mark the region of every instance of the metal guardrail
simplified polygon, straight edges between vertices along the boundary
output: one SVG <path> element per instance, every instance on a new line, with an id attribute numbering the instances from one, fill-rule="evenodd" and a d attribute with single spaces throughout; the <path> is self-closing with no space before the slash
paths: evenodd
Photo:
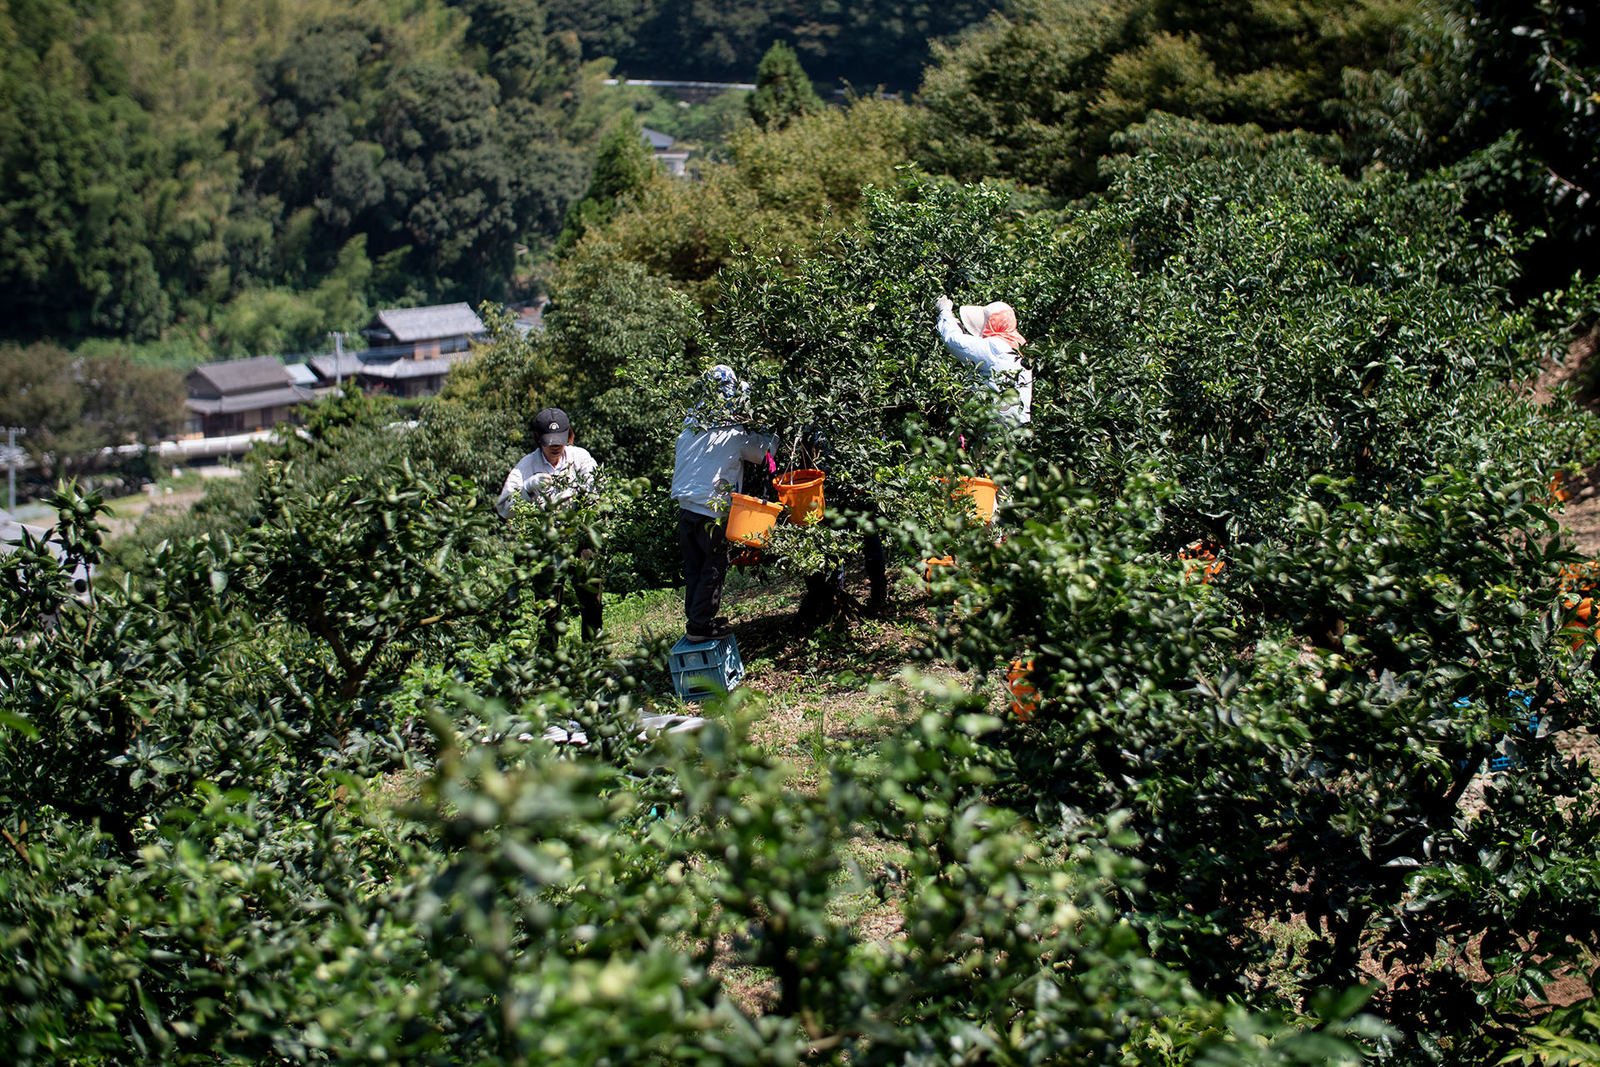
<path id="1" fill-rule="evenodd" d="M 149 445 L 131 444 L 103 447 L 98 453 L 103 459 L 140 455 L 146 448 L 163 458 L 181 460 L 195 460 L 247 453 L 256 443 L 281 440 L 281 430 L 271 429 L 242 434 L 161 441 Z M 37 463 L 23 450 L 18 447 L 15 451 L 15 467 L 19 470 L 32 469 Z M 4 446 L 0 444 L 0 467 L 11 466 L 12 455 Z"/>

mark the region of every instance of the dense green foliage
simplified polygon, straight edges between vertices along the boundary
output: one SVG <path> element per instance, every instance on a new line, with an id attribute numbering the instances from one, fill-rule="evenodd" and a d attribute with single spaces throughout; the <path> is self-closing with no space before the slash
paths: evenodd
<path id="1" fill-rule="evenodd" d="M 1174 0 L 1018 0 L 955 41 L 938 47 L 919 94 L 933 117 L 925 152 L 931 165 L 970 179 L 1004 176 L 1074 196 L 1097 186 L 1097 165 L 1116 132 L 1143 120 L 1151 109 L 1223 123 L 1253 123 L 1270 130 L 1332 131 L 1327 104 L 1339 98 L 1342 71 L 1380 69 L 1391 60 L 1390 41 L 1415 5 L 1377 0 L 1318 0 L 1311 2 L 1184 3 Z"/>
<path id="2" fill-rule="evenodd" d="M 763 130 L 782 129 L 801 116 L 821 110 L 822 103 L 793 50 L 781 42 L 775 42 L 763 57 L 757 71 L 756 86 L 747 103 L 753 122 Z"/>
<path id="3" fill-rule="evenodd" d="M 779 433 L 781 465 L 808 464 L 818 429 L 839 520 L 810 532 L 790 528 L 774 544 L 799 571 L 852 552 L 868 500 L 909 559 L 953 553 L 965 566 L 938 586 L 951 601 L 929 651 L 982 673 L 1030 658 L 1043 709 L 1027 722 L 982 737 L 1005 754 L 990 791 L 1064 833 L 1132 828 L 1145 877 L 1121 899 L 1146 932 L 1152 952 L 1218 995 L 1275 1011 L 1302 1008 L 1318 993 L 1390 975 L 1371 1005 L 1394 1028 L 1378 1047 L 1404 1061 L 1484 1062 L 1519 1041 L 1526 997 L 1585 960 L 1594 942 L 1592 880 L 1571 874 L 1592 864 L 1592 778 L 1552 738 L 1596 726 L 1592 674 L 1558 632 L 1569 618 L 1554 582 L 1568 556 L 1551 546 L 1541 490 L 1558 458 L 1592 450 L 1593 428 L 1564 402 L 1538 409 L 1505 389 L 1537 363 L 1536 321 L 1512 303 L 1519 245 L 1502 220 L 1470 221 L 1470 186 L 1450 171 L 1413 183 L 1383 172 L 1355 181 L 1318 159 L 1304 138 L 1164 119 L 1131 131 L 1102 201 L 1058 213 L 1021 212 L 1002 192 L 921 182 L 870 197 L 861 222 L 795 264 L 749 255 L 723 270 L 697 353 L 676 345 L 629 356 L 663 451 L 700 365 L 728 361 L 753 381 L 757 425 Z M 932 336 L 932 297 L 944 291 L 970 303 L 1004 295 L 1021 307 L 1036 379 L 1032 424 L 1008 440 L 987 431 L 987 400 Z M 972 468 L 957 439 L 988 435 L 981 467 L 1010 491 L 1003 543 L 965 524 L 933 480 Z M 1174 553 L 1196 538 L 1225 546 L 1222 578 L 1202 585 Z M 1484 960 L 1487 978 L 1462 969 L 1464 959 Z M 1508 765 L 1484 779 L 1488 758 Z"/>
<path id="4" fill-rule="evenodd" d="M 1393 70 L 1346 73 L 1346 111 L 1354 154 L 1416 173 L 1427 167 L 1459 162 L 1493 144 L 1499 149 L 1470 174 L 1479 211 L 1507 211 L 1548 236 L 1528 258 L 1537 288 L 1560 286 L 1571 271 L 1588 265 L 1586 247 L 1600 225 L 1595 191 L 1600 178 L 1600 132 L 1595 101 L 1600 85 L 1596 14 L 1588 5 L 1542 0 L 1509 3 L 1498 0 L 1443 0 L 1422 7 L 1422 18 L 1408 24 Z"/>
<path id="5" fill-rule="evenodd" d="M 865 90 L 881 85 L 897 91 L 913 88 L 928 55 L 929 42 L 975 24 L 998 5 L 992 0 L 956 0 L 943 4 L 894 2 L 831 4 L 817 0 L 800 3 L 686 3 L 681 0 L 609 0 L 599 3 L 576 0 L 552 0 L 548 5 L 551 28 L 574 31 L 587 54 L 616 57 L 620 71 L 631 77 L 750 82 L 760 59 L 775 39 L 789 42 L 813 76 L 827 82 L 844 82 Z"/>
<path id="6" fill-rule="evenodd" d="M 33 462 L 23 481 L 48 486 L 64 474 L 92 473 L 124 466 L 131 460 L 147 464 L 148 460 L 102 451 L 126 445 L 151 445 L 174 436 L 184 425 L 182 377 L 172 369 L 138 364 L 119 351 L 74 355 L 49 342 L 30 345 L 0 344 L 0 379 L 8 384 L 0 396 L 0 425 L 24 431 L 17 443 Z"/>
<path id="7" fill-rule="evenodd" d="M 73 600 L 55 558 L 29 545 L 6 569 L 1 821 L 10 850 L 0 860 L 7 951 L 5 1052 L 15 1061 L 370 1062 L 592 1063 L 607 1057 L 730 1062 L 911 1062 L 1004 1053 L 1036 1063 L 1107 1059 L 1123 1047 L 1210 1055 L 1209 1063 L 1325 1063 L 1349 1057 L 1347 1007 L 1309 1034 L 1199 996 L 1179 974 L 1151 961 L 1107 894 L 1136 878 L 1133 866 L 1087 841 L 1069 856 L 1046 852 L 1016 817 L 981 800 L 992 773 L 972 734 L 994 724 L 948 693 L 875 760 L 833 759 L 825 790 L 796 790 L 786 769 L 743 742 L 740 712 L 668 747 L 639 738 L 632 718 L 651 687 L 646 649 L 619 660 L 572 645 L 549 657 L 529 638 L 539 593 L 572 530 L 530 515 L 511 543 L 467 486 L 435 486 L 402 463 L 315 490 L 321 475 L 300 465 L 382 427 L 347 405 L 262 472 L 246 531 L 162 547 L 122 584 Z M 64 494 L 58 532 L 69 563 L 99 559 L 96 499 Z M 847 855 L 864 832 L 895 842 L 894 882 L 874 884 Z M 889 944 L 865 937 L 851 917 L 864 899 L 899 909 L 909 937 Z M 723 988 L 730 967 L 768 968 L 773 1002 L 756 1011 Z M 537 738 L 548 724 L 580 722 L 599 758 L 567 758 Z M 407 552 L 361 552 L 358 542 L 379 527 L 402 531 Z M 412 791 L 410 803 L 385 799 L 384 782 Z"/>
<path id="8" fill-rule="evenodd" d="M 797 118 L 781 129 L 765 131 L 751 125 L 737 131 L 726 146 L 726 161 L 701 165 L 695 182 L 678 182 L 659 175 L 619 205 L 610 225 L 590 233 L 552 274 L 551 292 L 558 305 L 571 301 L 573 287 L 563 279 L 573 273 L 586 277 L 622 263 L 638 263 L 709 305 L 716 303 L 719 270 L 739 255 L 754 251 L 794 263 L 859 211 L 865 186 L 892 187 L 908 160 L 907 143 L 916 137 L 921 123 L 917 111 L 893 100 L 859 99 L 842 109 L 831 109 Z"/>
<path id="9" fill-rule="evenodd" d="M 579 56 L 546 32 L 538 4 L 349 4 L 336 14 L 310 2 L 273 5 L 79 5 L 52 3 L 10 4 L 0 12 L 0 39 L 7 43 L 0 87 L 0 300 L 12 336 L 155 338 L 174 328 L 214 333 L 224 351 L 310 343 L 328 329 L 361 326 L 368 301 L 500 297 L 516 269 L 516 244 L 552 236 L 586 169 L 569 124 Z"/>
<path id="10" fill-rule="evenodd" d="M 627 37 L 690 13 L 633 7 L 605 26 L 529 3 L 415 3 L 323 18 L 288 4 L 257 15 L 218 5 L 141 22 L 92 5 L 9 4 L 4 91 L 63 161 L 0 178 L 15 277 L 80 286 L 71 312 L 149 333 L 198 310 L 196 263 L 220 297 L 216 336 L 280 342 L 393 286 L 466 294 L 505 284 L 519 239 L 569 226 L 542 334 L 487 306 L 490 341 L 436 399 L 406 407 L 354 395 L 325 401 L 196 508 L 106 549 L 98 498 L 64 485 L 51 543 L 23 542 L 0 569 L 0 1049 L 15 1063 L 223 1063 L 1402 1064 L 1593 1061 L 1598 787 L 1582 747 L 1600 727 L 1593 574 L 1556 536 L 1550 474 L 1596 455 L 1596 421 L 1564 393 L 1536 405 L 1519 385 L 1600 310 L 1592 279 L 1530 277 L 1527 258 L 1583 231 L 1591 46 L 1573 4 L 1026 2 L 940 50 L 919 105 L 871 98 L 742 127 L 691 183 L 646 168 L 634 127 L 585 94 L 599 74 L 551 24 Z M 706 703 L 698 730 L 668 734 L 667 636 L 546 643 L 546 613 L 571 577 L 623 592 L 672 582 L 670 448 L 707 367 L 723 361 L 752 383 L 753 425 L 778 435 L 777 462 L 827 470 L 829 518 L 773 537 L 768 573 L 801 577 L 852 558 L 875 530 L 904 567 L 899 621 L 944 680 L 907 673 L 875 737 L 851 736 L 799 772 L 753 739 L 766 707 L 753 692 Z M 1031 423 L 1002 429 L 991 392 L 933 334 L 937 297 L 1015 304 L 1035 380 Z M 492 498 L 545 405 L 563 406 L 603 469 L 593 498 L 495 517 Z M 116 74 L 120 34 L 181 53 L 194 26 L 240 77 L 199 95 L 179 54 Z M 60 414 L 97 357 L 6 349 L 30 385 L 18 397 Z M 175 129 L 195 134 L 182 206 L 150 184 Z M 999 483 L 998 517 L 981 524 L 951 491 L 969 473 Z M 42 186 L 75 166 L 105 187 L 69 212 Z M 82 420 L 133 437 L 154 430 L 107 399 Z M 117 117 L 132 132 L 116 152 L 90 152 L 87 123 Z M 605 141 L 583 205 L 577 149 Z M 1034 689 L 1008 705 L 992 679 L 1011 668 Z M 259 122 L 222 120 L 249 97 L 272 102 Z M 750 8 L 724 24 L 730 41 L 767 16 Z M 905 171 L 914 157 L 986 184 Z M 82 597 L 70 581 L 80 564 L 102 572 Z M 1546 129 L 1501 137 L 1505 114 Z M 1496 77 L 1526 113 L 1497 111 Z M 193 223 L 175 245 L 160 212 Z M 855 648 L 848 626 L 812 640 Z M 44 314 L 24 284 L 19 314 Z"/>

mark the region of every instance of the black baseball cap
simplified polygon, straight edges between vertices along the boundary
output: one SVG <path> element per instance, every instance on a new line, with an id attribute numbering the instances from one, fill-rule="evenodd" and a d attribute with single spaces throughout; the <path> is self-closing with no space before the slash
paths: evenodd
<path id="1" fill-rule="evenodd" d="M 546 408 L 537 413 L 534 421 L 537 440 L 541 447 L 567 444 L 571 429 L 569 418 L 565 412 L 556 408 Z"/>

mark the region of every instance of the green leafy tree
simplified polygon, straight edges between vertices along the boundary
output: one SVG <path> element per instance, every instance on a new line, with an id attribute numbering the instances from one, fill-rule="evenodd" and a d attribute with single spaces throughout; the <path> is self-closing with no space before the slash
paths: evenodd
<path id="1" fill-rule="evenodd" d="M 613 57 L 621 71 L 642 78 L 685 78 L 746 82 L 773 39 L 789 41 L 820 80 L 866 87 L 883 86 L 896 91 L 913 88 L 928 57 L 929 43 L 975 24 L 999 5 L 989 0 L 957 0 L 936 6 L 905 0 L 885 0 L 842 6 L 818 0 L 789 3 L 685 3 L 662 0 L 610 0 L 599 4 L 557 0 L 548 4 L 550 27 L 575 33 L 586 55 Z"/>
<path id="2" fill-rule="evenodd" d="M 1587 266 L 1579 248 L 1597 232 L 1595 188 L 1600 176 L 1594 97 L 1600 89 L 1600 61 L 1595 52 L 1594 14 L 1586 5 L 1555 2 L 1462 2 L 1425 4 L 1396 49 L 1403 62 L 1394 69 L 1347 73 L 1343 109 L 1352 127 L 1352 150 L 1358 159 L 1374 158 L 1412 173 L 1439 165 L 1458 164 L 1473 188 L 1474 210 L 1485 216 L 1504 211 L 1548 235 L 1525 259 L 1539 287 L 1562 286 L 1573 272 Z"/>
<path id="3" fill-rule="evenodd" d="M 600 141 L 589 187 L 583 198 L 572 206 L 557 242 L 558 251 L 570 248 L 589 231 L 604 224 L 614 216 L 623 202 L 641 193 L 656 176 L 654 162 L 637 123 L 630 118 L 615 124 Z"/>
<path id="4" fill-rule="evenodd" d="M 450 640 L 403 671 L 420 682 L 408 695 L 345 672 L 328 683 L 325 616 L 350 649 L 384 632 L 422 652 L 399 619 L 448 612 L 487 578 L 514 579 L 523 565 L 496 551 L 459 555 L 451 504 L 400 469 L 267 507 L 241 543 L 215 537 L 172 549 L 81 604 L 66 585 L 73 564 L 97 560 L 99 501 L 62 494 L 61 561 L 33 543 L 8 557 L 0 581 L 9 631 L 0 652 L 0 760 L 7 769 L 0 797 L 0 920 L 15 963 L 0 976 L 7 1016 L 0 1047 L 21 1065 L 78 1057 L 256 1061 L 314 1055 L 331 1062 L 590 1062 L 651 1056 L 742 1062 L 786 1058 L 889 1063 L 963 1047 L 1051 1061 L 1148 1052 L 1230 1064 L 1349 1061 L 1369 1022 L 1330 1012 L 1314 1034 L 1210 1000 L 1148 955 L 1137 930 L 1118 918 L 1112 895 L 1138 876 L 1116 853 L 1087 843 L 1072 859 L 1042 848 L 1022 820 L 981 800 L 994 769 L 975 737 L 993 726 L 969 697 L 936 698 L 878 758 L 832 760 L 823 790 L 796 788 L 791 770 L 748 746 L 737 704 L 694 738 L 641 739 L 637 714 L 650 654 L 614 660 L 597 651 L 539 659 L 520 610 L 493 609 L 434 629 Z M 382 411 L 349 398 L 319 411 L 296 450 L 344 444 Z M 351 515 L 382 515 L 407 550 L 385 560 L 346 549 Z M 339 727 L 405 709 L 429 718 L 433 738 L 407 758 L 402 734 Z M 892 843 L 895 878 L 876 882 L 860 873 L 849 850 L 868 833 Z M 569 758 L 540 739 L 546 727 L 578 721 L 599 758 Z M 862 899 L 902 916 L 906 938 L 882 942 L 854 920 Z M 770 969 L 777 993 L 771 1005 L 736 996 L 729 976 L 750 965 Z M 535 520 L 518 526 L 532 559 L 572 533 Z M 400 804 L 373 776 L 420 760 Z"/>
<path id="5" fill-rule="evenodd" d="M 821 110 L 822 103 L 792 48 L 780 41 L 774 41 L 762 59 L 757 72 L 756 88 L 747 100 L 750 117 L 762 130 L 783 129 L 800 116 Z"/>
<path id="6" fill-rule="evenodd" d="M 141 342 L 202 335 L 218 324 L 235 339 L 242 319 L 298 319 L 300 302 L 253 292 L 362 285 L 336 301 L 339 313 L 366 299 L 506 295 L 517 267 L 517 248 L 553 239 L 583 180 L 582 154 L 569 127 L 577 69 L 576 45 L 546 33 L 539 5 L 425 3 L 426 14 L 407 18 L 368 3 L 332 18 L 316 0 L 291 0 L 258 10 L 228 2 L 200 11 L 135 1 L 126 10 L 44 0 L 0 15 L 0 41 L 13 42 L 0 65 L 0 303 L 16 339 L 114 337 Z M 358 238 L 375 269 L 359 279 L 347 253 Z M 244 333 L 279 333 L 251 323 Z"/>
<path id="7" fill-rule="evenodd" d="M 1344 68 L 1374 69 L 1389 63 L 1388 43 L 1413 6 L 1366 0 L 1319 0 L 1315 3 L 1144 3 L 1133 0 L 1018 0 L 949 44 L 937 44 L 918 97 L 932 115 L 923 158 L 928 166 L 966 179 L 1009 178 L 1071 197 L 1098 187 L 1097 166 L 1116 133 L 1156 110 L 1223 123 L 1253 123 L 1272 130 L 1332 131 L 1323 102 L 1336 97 Z"/>
<path id="8" fill-rule="evenodd" d="M 1586 729 L 1595 713 L 1586 651 L 1570 650 L 1552 580 L 1568 554 L 1542 540 L 1553 527 L 1528 483 L 1485 483 L 1485 472 L 1445 472 L 1427 481 L 1422 494 L 1393 506 L 1362 504 L 1327 482 L 1328 503 L 1303 502 L 1283 539 L 1235 549 L 1215 581 L 1161 547 L 1160 505 L 1173 488 L 1140 484 L 1108 507 L 1086 494 L 1057 519 L 1074 488 L 1045 473 L 1017 500 L 1019 528 L 1002 543 L 971 536 L 955 549 L 973 569 L 950 580 L 955 628 L 937 631 L 934 649 L 972 667 L 1027 656 L 1040 701 L 1029 716 L 992 736 L 1013 757 L 1018 798 L 1025 808 L 1132 830 L 1146 878 L 1128 903 L 1148 921 L 1158 957 L 1181 963 L 1212 993 L 1239 992 L 1257 1006 L 1359 983 L 1369 960 L 1388 975 L 1372 1004 L 1401 1035 L 1406 1057 L 1438 1052 L 1476 1062 L 1495 1058 L 1523 1025 L 1522 997 L 1580 959 L 1591 939 L 1589 883 L 1552 873 L 1579 864 L 1591 831 L 1590 770 L 1555 741 L 1558 731 Z M 1483 945 L 1484 972 L 1463 968 L 1467 944 Z"/>
<path id="9" fill-rule="evenodd" d="M 182 376 L 172 368 L 136 364 L 126 353 L 111 351 L 78 357 L 51 343 L 37 343 L 26 346 L 0 344 L 0 371 L 12 385 L 0 400 L 0 424 L 25 429 L 18 443 L 36 463 L 36 476 L 47 486 L 50 479 L 66 471 L 95 471 L 117 462 L 100 454 L 102 449 L 131 444 L 150 444 L 172 437 L 184 420 Z"/>
<path id="10" fill-rule="evenodd" d="M 801 117 L 782 130 L 762 131 L 752 126 L 735 135 L 727 147 L 729 163 L 702 167 L 697 182 L 655 181 L 595 237 L 595 257 L 622 256 L 671 281 L 709 308 L 715 304 L 718 290 L 717 273 L 741 252 L 752 251 L 794 263 L 815 245 L 827 239 L 862 209 L 864 187 L 898 188 L 899 168 L 908 162 L 906 144 L 918 134 L 918 116 L 909 106 L 891 100 L 859 99 L 844 109 L 831 109 Z M 574 254 L 586 255 L 580 244 Z"/>

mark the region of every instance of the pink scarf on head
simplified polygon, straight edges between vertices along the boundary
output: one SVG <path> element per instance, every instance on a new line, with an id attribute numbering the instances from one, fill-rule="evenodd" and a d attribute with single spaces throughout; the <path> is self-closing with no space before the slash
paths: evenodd
<path id="1" fill-rule="evenodd" d="M 1015 310 L 1008 306 L 1003 306 L 990 314 L 987 319 L 981 336 L 985 338 L 992 337 L 999 337 L 1015 348 L 1019 348 L 1027 342 L 1018 331 Z"/>

